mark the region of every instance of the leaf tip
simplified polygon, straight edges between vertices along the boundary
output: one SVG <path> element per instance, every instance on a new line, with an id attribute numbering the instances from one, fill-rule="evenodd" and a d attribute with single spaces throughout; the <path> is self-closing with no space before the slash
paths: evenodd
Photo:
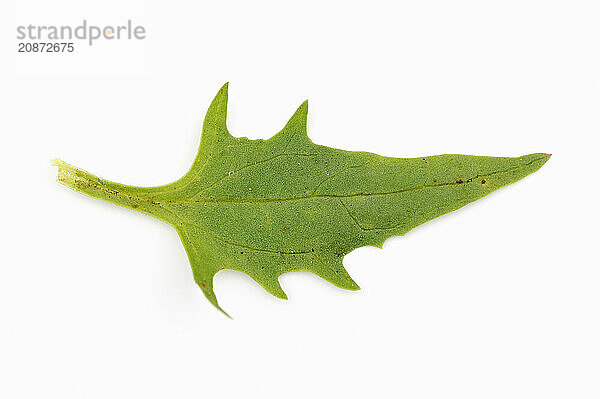
<path id="1" fill-rule="evenodd" d="M 221 311 L 228 319 L 233 320 L 233 317 L 230 315 L 219 306 L 217 306 L 217 309 Z"/>
<path id="2" fill-rule="evenodd" d="M 227 112 L 228 92 L 228 88 L 229 82 L 226 82 L 218 91 L 209 108 L 213 108 L 213 111 L 223 112 Z"/>
<path id="3" fill-rule="evenodd" d="M 227 83 L 224 83 L 222 87 L 221 87 L 219 91 L 224 93 L 227 94 L 228 90 L 229 82 L 225 82 Z"/>
<path id="4" fill-rule="evenodd" d="M 199 284 L 204 294 L 211 304 L 217 308 L 220 311 L 227 317 L 230 319 L 233 319 L 219 304 L 217 299 L 212 288 L 212 286 L 208 287 L 202 284 Z"/>
<path id="5" fill-rule="evenodd" d="M 536 170 L 540 168 L 549 160 L 552 155 L 553 154 L 545 153 L 537 153 L 535 154 L 531 154 L 529 157 L 533 158 L 531 162 L 531 164 L 536 166 Z"/>
<path id="6" fill-rule="evenodd" d="M 553 154 L 547 153 L 538 153 L 537 155 L 541 158 L 545 160 L 548 160 L 552 155 Z"/>
<path id="7" fill-rule="evenodd" d="M 308 115 L 308 99 L 304 101 L 303 101 L 299 107 L 298 108 L 296 112 L 300 118 L 303 122 L 305 125 Z"/>

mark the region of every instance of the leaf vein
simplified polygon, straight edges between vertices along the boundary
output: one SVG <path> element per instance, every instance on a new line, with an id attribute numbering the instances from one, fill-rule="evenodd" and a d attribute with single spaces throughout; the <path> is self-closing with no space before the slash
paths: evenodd
<path id="1" fill-rule="evenodd" d="M 398 194 L 430 188 L 434 188 L 450 186 L 463 186 L 470 183 L 464 183 L 450 182 L 446 183 L 425 185 L 393 191 L 377 193 L 361 193 L 337 195 L 335 194 L 312 195 L 301 197 L 276 198 L 252 199 L 207 198 L 204 198 L 193 201 L 164 201 L 161 203 L 198 203 L 202 202 L 209 203 L 259 203 L 280 202 L 297 201 L 324 198 L 325 199 L 334 198 L 349 198 L 364 197 L 381 196 Z M 508 169 L 496 171 L 488 174 L 480 175 L 476 175 L 470 178 L 473 182 L 477 179 L 491 176 L 502 173 L 507 173 L 530 165 L 543 158 L 537 158 L 527 163 Z"/>

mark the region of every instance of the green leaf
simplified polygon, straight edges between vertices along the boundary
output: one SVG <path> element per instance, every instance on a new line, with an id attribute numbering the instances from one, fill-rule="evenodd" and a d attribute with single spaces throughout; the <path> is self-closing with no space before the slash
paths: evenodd
<path id="1" fill-rule="evenodd" d="M 549 154 L 538 153 L 516 157 L 494 157 L 459 155 L 441 155 L 416 158 L 392 158 L 364 152 L 350 152 L 317 145 L 308 138 L 306 126 L 308 103 L 304 102 L 280 132 L 267 140 L 251 140 L 233 137 L 226 128 L 227 83 L 219 91 L 209 108 L 204 123 L 199 151 L 191 168 L 185 176 L 171 184 L 148 188 L 123 185 L 104 180 L 60 161 L 54 161 L 59 168 L 58 181 L 82 193 L 151 215 L 173 226 L 179 234 L 189 258 L 195 280 L 213 305 L 220 309 L 213 288 L 213 277 L 221 269 L 232 269 L 246 273 L 277 298 L 287 298 L 277 279 L 283 273 L 302 270 L 310 271 L 339 287 L 351 290 L 360 289 L 342 266 L 342 257 L 356 248 L 370 245 L 380 247 L 387 238 L 404 234 L 416 226 L 474 201 L 539 169 L 550 158 Z"/>

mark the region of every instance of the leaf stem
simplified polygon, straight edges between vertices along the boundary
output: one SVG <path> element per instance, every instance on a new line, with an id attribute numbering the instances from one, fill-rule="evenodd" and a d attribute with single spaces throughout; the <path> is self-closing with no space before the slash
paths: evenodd
<path id="1" fill-rule="evenodd" d="M 91 197 L 107 201 L 114 204 L 139 211 L 166 221 L 165 215 L 161 211 L 159 204 L 149 196 L 143 195 L 136 191 L 134 187 L 129 186 L 107 181 L 58 159 L 52 160 L 52 165 L 58 167 L 58 172 L 57 181 L 62 184 L 75 190 Z"/>

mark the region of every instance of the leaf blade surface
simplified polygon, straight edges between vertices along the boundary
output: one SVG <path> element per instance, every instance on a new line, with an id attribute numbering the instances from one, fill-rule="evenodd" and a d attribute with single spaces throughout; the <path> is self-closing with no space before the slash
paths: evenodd
<path id="1" fill-rule="evenodd" d="M 174 183 L 156 187 L 134 187 L 106 181 L 58 160 L 59 181 L 85 194 L 149 214 L 174 226 L 182 240 L 192 267 L 194 278 L 210 301 L 221 310 L 213 289 L 213 276 L 222 269 L 232 269 L 246 273 L 272 294 L 283 299 L 287 298 L 278 281 L 280 274 L 301 270 L 310 271 L 339 287 L 352 290 L 359 288 L 343 267 L 342 260 L 345 254 L 358 247 L 372 245 L 380 247 L 387 238 L 404 234 L 420 224 L 470 203 L 539 169 L 550 158 L 549 154 L 538 153 L 517 157 L 493 157 L 462 155 L 441 155 L 416 158 L 392 158 L 364 152 L 351 152 L 314 144 L 308 137 L 306 127 L 308 104 L 304 101 L 281 131 L 268 140 L 253 140 L 232 137 L 227 128 L 227 84 L 213 100 L 205 118 L 199 151 L 189 172 Z"/>

